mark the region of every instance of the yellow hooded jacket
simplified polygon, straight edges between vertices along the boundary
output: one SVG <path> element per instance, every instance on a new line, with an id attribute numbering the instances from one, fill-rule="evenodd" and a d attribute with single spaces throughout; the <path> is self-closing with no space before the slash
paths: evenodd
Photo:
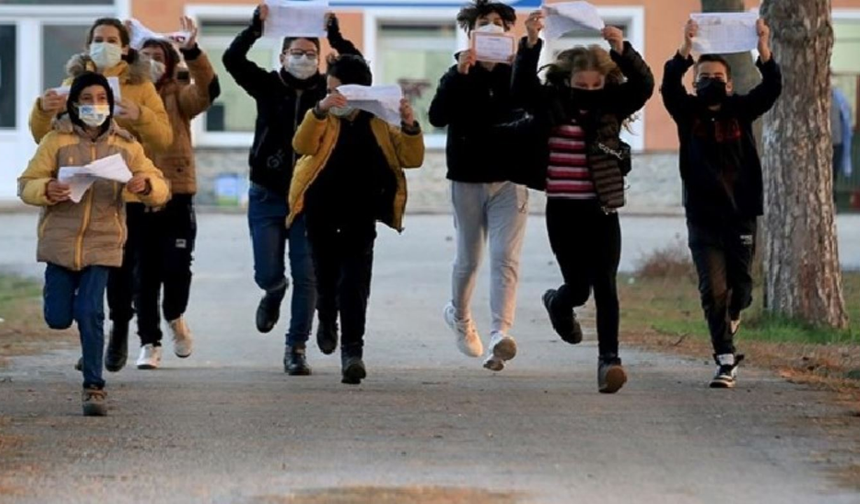
<path id="1" fill-rule="evenodd" d="M 18 193 L 22 201 L 28 204 L 43 207 L 39 218 L 37 256 L 37 261 L 51 263 L 76 271 L 95 265 L 113 267 L 122 265 L 123 247 L 127 236 L 125 210 L 125 201 L 141 202 L 152 207 L 165 204 L 170 196 L 169 186 L 162 174 L 145 155 L 143 148 L 130 133 L 113 123 L 107 132 L 93 140 L 80 128 L 65 117 L 55 121 L 54 130 L 44 136 L 26 170 L 18 179 Z M 133 174 L 145 174 L 151 190 L 145 195 L 132 195 L 121 183 L 100 179 L 96 180 L 78 203 L 67 201 L 56 203 L 49 200 L 46 194 L 47 184 L 56 178 L 61 166 L 83 166 L 93 161 L 119 153 Z"/>
<path id="2" fill-rule="evenodd" d="M 133 135 L 141 142 L 148 152 L 159 152 L 169 148 L 173 141 L 173 131 L 163 102 L 150 78 L 150 64 L 139 57 L 133 64 L 124 61 L 100 73 L 106 77 L 119 77 L 121 98 L 137 103 L 140 109 L 140 117 L 135 122 L 117 118 L 119 126 Z M 53 112 L 46 112 L 41 109 L 39 97 L 31 111 L 29 123 L 34 140 L 38 143 L 52 130 Z M 68 77 L 62 85 L 70 85 L 76 76 L 87 71 L 96 71 L 96 66 L 87 54 L 79 54 L 71 58 L 66 67 Z"/>
<path id="3" fill-rule="evenodd" d="M 287 222 L 288 227 L 304 207 L 304 195 L 325 167 L 337 143 L 342 120 L 330 114 L 324 119 L 317 118 L 312 109 L 307 112 L 293 139 L 293 146 L 296 153 L 302 156 L 296 164 L 290 186 L 288 199 L 290 211 Z M 384 221 L 387 225 L 400 232 L 407 199 L 407 185 L 403 168 L 419 168 L 423 165 L 425 148 L 423 138 L 423 134 L 420 130 L 415 134 L 408 134 L 375 116 L 371 121 L 371 128 L 389 166 L 394 173 L 397 183 L 397 189 L 394 197 L 392 219 Z"/>

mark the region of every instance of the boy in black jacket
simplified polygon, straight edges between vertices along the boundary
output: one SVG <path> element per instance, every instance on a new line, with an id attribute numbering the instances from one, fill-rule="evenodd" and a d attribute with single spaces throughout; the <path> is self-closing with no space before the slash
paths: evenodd
<path id="1" fill-rule="evenodd" d="M 714 388 L 731 388 L 735 385 L 738 365 L 744 356 L 736 354 L 733 340 L 739 329 L 741 311 L 750 306 L 752 286 L 751 267 L 755 246 L 757 219 L 763 212 L 763 185 L 760 161 L 753 132 L 753 122 L 771 108 L 781 93 L 781 72 L 769 48 L 769 29 L 761 18 L 757 24 L 760 57 L 757 64 L 763 78 L 762 83 L 745 96 L 732 94 L 731 68 L 722 57 L 704 54 L 696 63 L 695 95 L 688 95 L 682 81 L 683 75 L 694 63 L 690 53 L 698 27 L 692 19 L 686 25 L 684 43 L 675 57 L 666 63 L 661 93 L 667 109 L 677 123 L 680 141 L 680 166 L 689 234 L 689 245 L 698 271 L 701 300 L 711 336 L 718 368 L 710 386 Z"/>
<path id="2" fill-rule="evenodd" d="M 312 261 L 303 220 L 296 220 L 288 230 L 285 225 L 288 214 L 287 196 L 294 166 L 297 159 L 292 147 L 292 140 L 298 125 L 307 112 L 326 96 L 326 78 L 319 73 L 320 41 L 314 38 L 284 38 L 280 60 L 283 67 L 276 71 L 264 70 L 248 59 L 247 54 L 262 35 L 263 23 L 268 15 L 268 7 L 262 3 L 255 11 L 250 25 L 237 36 L 223 56 L 224 66 L 239 85 L 255 99 L 257 106 L 256 130 L 249 157 L 251 182 L 248 215 L 254 253 L 255 282 L 266 292 L 257 309 L 256 322 L 259 331 L 265 333 L 271 331 L 279 319 L 280 306 L 289 284 L 285 276 L 285 244 L 289 242 L 290 270 L 294 286 L 291 304 L 291 320 L 287 335 L 284 362 L 285 371 L 291 375 L 309 375 L 311 371 L 306 362 L 305 346 L 311 330 L 316 302 L 316 291 Z M 336 16 L 329 14 L 328 38 L 332 47 L 341 54 L 360 54 L 353 44 L 341 36 Z M 319 347 L 326 354 L 332 353 L 337 345 L 337 332 L 317 334 Z"/>
<path id="3" fill-rule="evenodd" d="M 490 301 L 492 316 L 491 334 L 484 368 L 499 372 L 516 354 L 516 343 L 509 333 L 514 321 L 520 255 L 527 220 L 528 194 L 526 186 L 510 182 L 510 173 L 505 167 L 512 152 L 499 144 L 492 126 L 512 120 L 514 114 L 511 87 L 512 66 L 508 64 L 477 61 L 474 50 L 464 50 L 456 55 L 457 61 L 442 78 L 429 110 L 429 122 L 437 127 L 447 127 L 447 177 L 451 182 L 452 201 L 456 232 L 457 251 L 452 276 L 452 295 L 443 312 L 444 320 L 453 332 L 458 349 L 469 357 L 480 357 L 485 349 L 472 319 L 470 305 L 484 248 L 489 238 L 491 269 Z M 505 3 L 477 0 L 461 9 L 456 20 L 469 35 L 472 31 L 504 34 L 512 28 L 516 20 L 515 10 Z"/>

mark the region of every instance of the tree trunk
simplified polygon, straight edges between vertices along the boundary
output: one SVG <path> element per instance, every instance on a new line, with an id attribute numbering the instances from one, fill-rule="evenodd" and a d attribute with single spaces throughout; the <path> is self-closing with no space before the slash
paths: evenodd
<path id="1" fill-rule="evenodd" d="M 728 54 L 721 55 L 729 62 L 732 69 L 732 78 L 735 92 L 739 94 L 744 94 L 756 86 L 761 80 L 760 74 L 755 66 L 751 53 L 745 52 L 746 53 Z M 701 0 L 702 12 L 744 12 L 746 9 L 744 0 Z"/>
<path id="2" fill-rule="evenodd" d="M 832 190 L 832 143 L 830 135 L 830 65 L 833 37 L 829 0 L 765 0 L 760 10 L 771 28 L 773 53 L 783 72 L 783 92 L 772 111 L 765 116 L 763 140 L 763 162 L 765 203 L 764 232 L 765 291 L 768 311 L 818 325 L 845 328 L 848 322 L 842 292 L 842 276 L 839 262 Z"/>

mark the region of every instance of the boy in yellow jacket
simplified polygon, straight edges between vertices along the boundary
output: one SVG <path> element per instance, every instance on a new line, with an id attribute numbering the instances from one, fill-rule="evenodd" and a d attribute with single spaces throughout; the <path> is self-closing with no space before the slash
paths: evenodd
<path id="1" fill-rule="evenodd" d="M 343 55 L 329 61 L 327 80 L 328 95 L 307 113 L 293 140 L 294 151 L 303 156 L 296 165 L 289 191 L 289 226 L 299 213 L 304 213 L 317 282 L 319 327 L 318 343 L 325 354 L 337 347 L 339 314 L 342 327 L 342 383 L 357 384 L 367 376 L 362 358 L 367 306 L 370 290 L 376 220 L 380 221 L 401 232 L 407 192 L 403 168 L 417 168 L 423 164 L 424 152 L 423 135 L 407 100 L 400 102 L 401 128 L 394 127 L 367 112 L 352 108 L 337 90 L 338 86 L 347 84 L 372 85 L 371 71 L 363 58 L 353 55 Z"/>
<path id="2" fill-rule="evenodd" d="M 144 154 L 143 148 L 130 133 L 118 127 L 112 118 L 113 94 L 105 77 L 95 73 L 83 73 L 71 85 L 66 114 L 54 120 L 53 131 L 45 135 L 27 169 L 18 179 L 20 197 L 25 203 L 43 207 L 40 217 L 37 259 L 46 263 L 44 298 L 44 314 L 47 324 L 54 329 L 64 329 L 77 321 L 83 352 L 83 413 L 88 416 L 106 415 L 106 395 L 102 378 L 104 333 L 103 299 L 110 269 L 121 266 L 126 235 L 124 200 L 136 200 L 148 205 L 163 205 L 169 198 L 169 188 L 161 173 Z M 76 204 L 71 199 L 71 187 L 57 180 L 59 169 L 65 166 L 82 166 L 119 153 L 133 175 L 125 185 L 103 179 L 96 179 Z"/>

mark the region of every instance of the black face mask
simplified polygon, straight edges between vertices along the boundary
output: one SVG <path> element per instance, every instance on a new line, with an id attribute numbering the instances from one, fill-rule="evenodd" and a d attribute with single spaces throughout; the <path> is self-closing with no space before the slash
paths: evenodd
<path id="1" fill-rule="evenodd" d="M 590 90 L 575 88 L 570 88 L 570 96 L 571 106 L 577 109 L 589 111 L 602 108 L 604 104 L 604 89 L 590 89 Z"/>
<path id="2" fill-rule="evenodd" d="M 727 97 L 727 83 L 715 78 L 700 78 L 696 84 L 696 88 L 697 96 L 708 106 L 720 105 Z"/>

